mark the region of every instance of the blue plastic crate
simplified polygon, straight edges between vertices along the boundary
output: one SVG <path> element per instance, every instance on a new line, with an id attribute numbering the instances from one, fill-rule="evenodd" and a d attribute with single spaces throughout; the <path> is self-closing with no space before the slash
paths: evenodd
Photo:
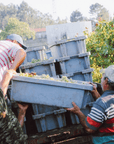
<path id="1" fill-rule="evenodd" d="M 36 72 L 37 75 L 48 74 L 49 74 L 49 76 L 53 77 L 57 77 L 55 67 L 55 60 L 53 59 L 49 59 L 51 60 L 39 61 L 41 62 L 31 63 L 25 64 L 20 66 L 19 68 L 22 72 L 24 69 L 24 72 L 31 73 L 32 72 Z"/>
<path id="2" fill-rule="evenodd" d="M 28 63 L 26 62 L 31 62 L 33 58 L 34 59 L 45 60 L 47 57 L 45 53 L 45 48 L 43 45 L 42 47 L 30 48 L 29 47 L 26 51 L 26 57 L 23 63 L 24 64 Z"/>
<path id="3" fill-rule="evenodd" d="M 83 81 L 76 81 L 76 83 L 71 83 L 58 81 L 56 81 L 61 79 L 51 80 L 40 79 L 25 77 L 20 76 L 16 76 L 12 79 L 11 96 L 11 100 L 19 101 L 24 102 L 36 104 L 40 104 L 52 106 L 63 107 L 72 107 L 72 101 L 73 101 L 81 108 L 85 92 L 85 90 L 89 90 L 89 91 L 93 90 L 93 86 Z"/>
<path id="4" fill-rule="evenodd" d="M 86 48 L 85 41 L 86 37 L 84 36 L 79 36 L 81 37 L 77 37 L 72 39 L 66 39 L 56 42 L 54 42 L 56 43 L 50 46 L 51 52 L 53 57 L 56 58 L 70 56 L 82 53 L 85 53 L 86 52 Z"/>
<path id="5" fill-rule="evenodd" d="M 66 57 L 58 58 L 57 61 L 58 62 L 60 63 L 60 67 L 61 67 L 62 74 L 73 73 L 78 72 L 76 71 L 81 71 L 87 69 L 91 68 L 90 67 L 89 54 L 91 53 L 82 53 L 84 54 L 79 54 L 68 57 Z"/>
<path id="6" fill-rule="evenodd" d="M 73 73 L 61 74 L 59 75 L 60 77 L 65 76 L 69 78 L 70 80 L 70 78 L 74 80 L 86 81 L 90 82 L 94 81 L 92 79 L 92 73 L 93 69 L 84 69 L 86 70 L 78 71 L 78 70 Z"/>
<path id="7" fill-rule="evenodd" d="M 74 80 L 90 81 L 92 82 L 92 76 L 91 72 L 94 70 L 90 68 L 90 64 L 89 57 L 90 53 L 88 52 L 86 53 L 78 54 L 70 57 L 66 57 L 58 58 L 57 61 L 58 61 L 60 65 L 61 71 L 60 77 L 65 76 L 69 77 L 67 78 L 72 78 Z"/>
<path id="8" fill-rule="evenodd" d="M 66 110 L 65 109 L 53 110 L 53 109 L 57 109 L 55 108 L 57 107 L 53 107 L 45 106 L 41 105 L 41 106 L 33 104 L 33 110 L 35 114 L 34 113 L 33 118 L 35 121 L 38 132 L 46 132 L 46 131 L 58 128 L 61 128 L 66 126 L 66 122 L 65 115 Z M 43 113 L 39 114 L 41 111 L 42 106 L 43 108 L 42 110 L 44 111 L 41 112 Z M 52 111 L 50 111 L 48 110 L 52 108 Z M 39 111 L 38 107 L 40 107 L 40 109 Z M 45 108 L 45 111 L 44 108 L 44 107 L 46 107 Z M 46 111 L 50 112 L 44 112 Z"/>

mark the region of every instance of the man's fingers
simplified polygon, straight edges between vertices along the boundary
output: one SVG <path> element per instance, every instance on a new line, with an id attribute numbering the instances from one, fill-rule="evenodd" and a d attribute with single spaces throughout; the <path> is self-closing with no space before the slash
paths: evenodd
<path id="1" fill-rule="evenodd" d="M 72 104 L 74 107 L 77 106 L 73 101 Z"/>
<path id="2" fill-rule="evenodd" d="M 71 111 L 74 109 L 72 108 L 65 108 L 66 110 Z"/>

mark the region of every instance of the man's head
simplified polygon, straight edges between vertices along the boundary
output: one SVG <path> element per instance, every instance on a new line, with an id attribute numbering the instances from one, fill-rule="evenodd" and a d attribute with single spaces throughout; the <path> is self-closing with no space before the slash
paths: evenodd
<path id="1" fill-rule="evenodd" d="M 22 37 L 16 34 L 11 34 L 9 35 L 5 38 L 13 41 L 15 41 L 20 44 L 21 47 L 25 50 L 28 48 L 23 44 L 23 40 Z"/>
<path id="2" fill-rule="evenodd" d="M 105 69 L 105 72 L 102 77 L 101 82 L 102 87 L 103 91 L 110 90 L 108 89 L 113 90 L 114 90 L 114 65 L 111 65 Z"/>

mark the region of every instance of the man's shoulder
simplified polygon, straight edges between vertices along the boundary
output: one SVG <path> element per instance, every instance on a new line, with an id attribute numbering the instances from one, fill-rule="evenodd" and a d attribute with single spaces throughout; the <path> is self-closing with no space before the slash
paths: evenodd
<path id="1" fill-rule="evenodd" d="M 99 98 L 95 101 L 93 106 L 96 107 L 100 107 L 105 108 L 105 109 L 109 107 L 111 103 L 114 103 L 114 94 L 106 94 L 108 95 L 104 95 Z"/>
<path id="2" fill-rule="evenodd" d="M 0 46 L 6 47 L 7 48 L 15 46 L 16 45 L 12 42 L 7 40 L 1 40 L 0 42 Z"/>
<path id="3" fill-rule="evenodd" d="M 110 94 L 112 95 L 108 95 L 104 97 L 101 97 L 101 100 L 106 102 L 112 99 L 114 99 L 114 94 Z"/>
<path id="4" fill-rule="evenodd" d="M 93 107 L 100 109 L 103 108 L 104 109 L 105 107 L 106 109 L 105 104 L 102 98 L 101 97 L 99 98 L 94 102 Z"/>

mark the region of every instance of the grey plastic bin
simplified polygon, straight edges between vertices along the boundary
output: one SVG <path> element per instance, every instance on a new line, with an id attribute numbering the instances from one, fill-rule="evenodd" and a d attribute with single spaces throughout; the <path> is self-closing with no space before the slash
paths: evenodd
<path id="1" fill-rule="evenodd" d="M 12 80 L 11 95 L 11 99 L 17 101 L 27 102 L 30 103 L 47 105 L 51 106 L 66 107 L 72 107 L 72 101 L 76 102 L 77 105 L 81 108 L 85 92 L 85 90 L 89 90 L 89 91 L 93 90 L 93 86 L 83 81 L 76 81 L 76 83 L 70 83 L 57 81 L 57 79 L 55 80 L 48 80 L 31 78 L 29 77 L 15 76 Z"/>
<path id="2" fill-rule="evenodd" d="M 79 36 L 81 37 L 76 37 L 72 39 L 65 39 L 60 41 L 54 42 L 56 43 L 50 46 L 50 47 L 52 55 L 52 57 L 56 58 L 70 56 L 78 54 L 87 52 L 86 49 L 85 41 L 86 37 L 84 36 Z"/>
<path id="3" fill-rule="evenodd" d="M 47 60 L 34 63 L 30 63 L 26 64 L 20 66 L 19 68 L 22 72 L 24 69 L 24 72 L 31 73 L 32 72 L 36 72 L 37 75 L 48 74 L 49 74 L 49 76 L 53 77 L 57 77 L 55 67 L 55 60 L 53 59 L 49 60 Z"/>
<path id="4" fill-rule="evenodd" d="M 43 46 L 39 47 L 29 48 L 26 50 L 26 57 L 23 63 L 24 64 L 28 63 L 26 62 L 31 62 L 33 58 L 34 59 L 45 60 L 47 57 L 45 51 L 45 47 Z"/>

